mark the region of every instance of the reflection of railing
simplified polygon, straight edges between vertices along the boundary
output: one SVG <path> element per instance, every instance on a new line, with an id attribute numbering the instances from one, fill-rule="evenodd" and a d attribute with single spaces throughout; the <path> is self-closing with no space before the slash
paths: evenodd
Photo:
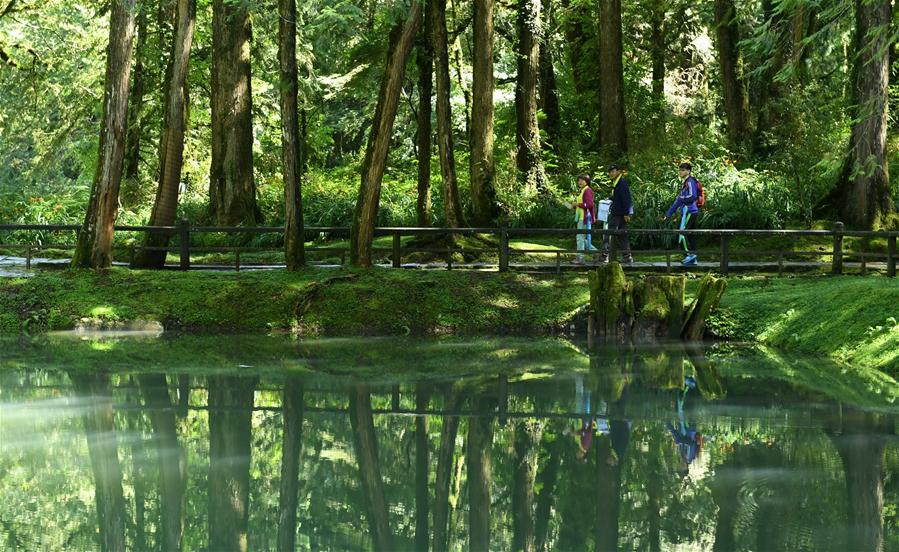
<path id="1" fill-rule="evenodd" d="M 765 271 L 810 270 L 828 268 L 832 274 L 842 274 L 845 268 L 857 268 L 861 274 L 882 269 L 889 276 L 896 276 L 898 232 L 851 231 L 838 221 L 831 230 L 772 230 L 708 229 L 695 230 L 653 229 L 604 230 L 497 228 L 424 228 L 384 227 L 375 229 L 375 236 L 392 238 L 391 247 L 373 247 L 373 253 L 389 253 L 390 267 L 403 268 L 403 258 L 418 253 L 444 257 L 446 269 L 454 268 L 453 254 L 486 255 L 491 261 L 462 266 L 474 268 L 496 268 L 502 272 L 515 269 L 561 270 L 569 265 L 562 258 L 578 253 L 577 249 L 550 247 L 540 249 L 516 246 L 515 240 L 537 237 L 574 238 L 579 234 L 591 234 L 597 242 L 608 235 L 614 259 L 619 236 L 643 237 L 651 241 L 676 239 L 678 235 L 694 236 L 706 243 L 717 243 L 715 248 L 702 248 L 690 252 L 718 261 L 689 266 L 689 270 L 716 270 L 725 275 L 733 270 Z M 176 239 L 173 246 L 145 246 L 137 244 L 125 246 L 132 260 L 139 250 L 160 251 L 179 254 L 178 268 L 185 270 L 192 268 L 191 255 L 203 253 L 235 253 L 235 270 L 241 269 L 241 254 L 280 251 L 279 247 L 211 246 L 190 244 L 192 235 L 216 233 L 239 234 L 283 234 L 284 227 L 229 227 L 193 226 L 185 219 L 175 226 L 116 226 L 115 231 L 165 234 Z M 668 249 L 641 249 L 632 251 L 639 261 L 632 266 L 637 269 L 671 271 L 681 266 L 671 259 L 681 252 Z M 483 248 L 458 246 L 455 239 L 442 248 L 403 244 L 403 237 L 440 239 L 454 236 L 485 236 Z M 27 268 L 38 251 L 51 249 L 72 250 L 73 244 L 27 242 L 0 244 L 0 248 L 24 251 Z M 735 238 L 758 239 L 784 238 L 791 241 L 791 247 L 770 247 L 763 249 L 731 248 Z M 79 225 L 13 225 L 0 225 L 0 232 L 20 231 L 41 232 L 78 232 Z M 305 234 L 332 238 L 349 236 L 349 227 L 305 227 Z M 348 246 L 306 246 L 306 252 L 321 252 L 338 255 L 340 265 L 345 265 Z M 871 242 L 880 242 L 880 249 L 871 248 Z M 539 262 L 547 257 L 551 262 Z"/>

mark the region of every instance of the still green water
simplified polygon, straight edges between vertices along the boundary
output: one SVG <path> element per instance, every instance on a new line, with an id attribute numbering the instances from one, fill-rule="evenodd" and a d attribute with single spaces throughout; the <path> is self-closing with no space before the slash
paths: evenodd
<path id="1" fill-rule="evenodd" d="M 522 339 L 454 340 L 371 339 L 297 340 L 281 337 L 209 336 L 114 338 L 55 336 L 0 341 L 0 550 L 279 550 L 279 538 L 297 550 L 476 550 L 899 550 L 899 447 L 896 439 L 899 387 L 890 377 L 755 347 L 718 346 L 689 348 L 680 345 L 592 350 L 561 340 Z"/>

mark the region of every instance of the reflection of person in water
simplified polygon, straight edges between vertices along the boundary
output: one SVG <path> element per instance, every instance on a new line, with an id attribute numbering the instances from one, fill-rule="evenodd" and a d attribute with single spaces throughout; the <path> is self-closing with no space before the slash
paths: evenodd
<path id="1" fill-rule="evenodd" d="M 610 419 L 606 410 L 606 405 L 604 401 L 599 402 L 597 411 L 593 411 L 592 394 L 590 390 L 584 388 L 582 376 L 576 376 L 576 396 L 577 410 L 582 416 L 573 433 L 570 428 L 565 429 L 566 434 L 573 434 L 578 446 L 576 456 L 579 461 L 585 462 L 592 446 L 595 435 L 608 436 L 612 446 L 612 452 L 605 461 L 611 466 L 618 465 L 626 450 L 629 442 L 631 422 L 626 420 Z M 627 394 L 626 388 L 618 400 L 614 405 L 614 409 L 619 412 L 623 407 Z"/>
<path id="2" fill-rule="evenodd" d="M 578 446 L 576 454 L 578 460 L 585 461 L 588 453 L 592 445 L 594 433 L 598 427 L 598 421 L 604 424 L 605 420 L 597 420 L 592 410 L 592 394 L 590 390 L 585 388 L 582 375 L 575 375 L 576 399 L 576 408 L 581 417 L 574 431 L 569 427 L 565 429 L 565 434 L 571 434 L 574 438 Z"/>
<path id="3" fill-rule="evenodd" d="M 687 420 L 684 407 L 689 391 L 696 388 L 697 384 L 694 378 L 686 376 L 683 390 L 678 393 L 676 401 L 677 421 L 675 426 L 669 421 L 666 426 L 672 436 L 680 454 L 682 462 L 678 470 L 679 475 L 686 476 L 689 470 L 689 466 L 697 457 L 703 447 L 703 437 L 695 425 L 691 425 Z"/>

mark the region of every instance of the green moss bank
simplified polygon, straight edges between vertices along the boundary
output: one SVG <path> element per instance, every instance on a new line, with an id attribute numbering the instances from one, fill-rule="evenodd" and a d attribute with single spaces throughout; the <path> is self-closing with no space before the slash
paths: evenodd
<path id="1" fill-rule="evenodd" d="M 547 334 L 557 332 L 581 305 L 587 304 L 589 294 L 583 277 L 544 278 L 519 274 L 504 275 L 446 271 L 433 272 L 386 270 L 336 271 L 308 270 L 293 274 L 283 271 L 232 273 L 191 272 L 185 273 L 114 269 L 105 273 L 71 270 L 41 273 L 32 278 L 0 281 L 0 332 L 63 330 L 82 324 L 111 326 L 133 320 L 160 322 L 165 329 L 264 330 L 289 330 L 305 335 Z"/>
<path id="2" fill-rule="evenodd" d="M 838 277 L 807 276 L 787 278 L 763 277 L 730 279 L 718 310 L 709 321 L 709 328 L 721 338 L 757 342 L 793 351 L 822 355 L 860 367 L 877 368 L 894 376 L 899 373 L 899 279 L 873 276 L 866 277 L 848 276 Z"/>

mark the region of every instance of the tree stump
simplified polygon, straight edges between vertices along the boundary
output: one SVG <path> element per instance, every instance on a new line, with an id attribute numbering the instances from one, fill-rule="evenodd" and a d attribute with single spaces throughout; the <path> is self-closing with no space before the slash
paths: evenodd
<path id="1" fill-rule="evenodd" d="M 717 307 L 726 288 L 726 280 L 707 275 L 701 281 L 699 290 L 695 299 L 688 311 L 681 332 L 681 338 L 685 341 L 698 341 L 702 339 L 707 317 Z"/>

